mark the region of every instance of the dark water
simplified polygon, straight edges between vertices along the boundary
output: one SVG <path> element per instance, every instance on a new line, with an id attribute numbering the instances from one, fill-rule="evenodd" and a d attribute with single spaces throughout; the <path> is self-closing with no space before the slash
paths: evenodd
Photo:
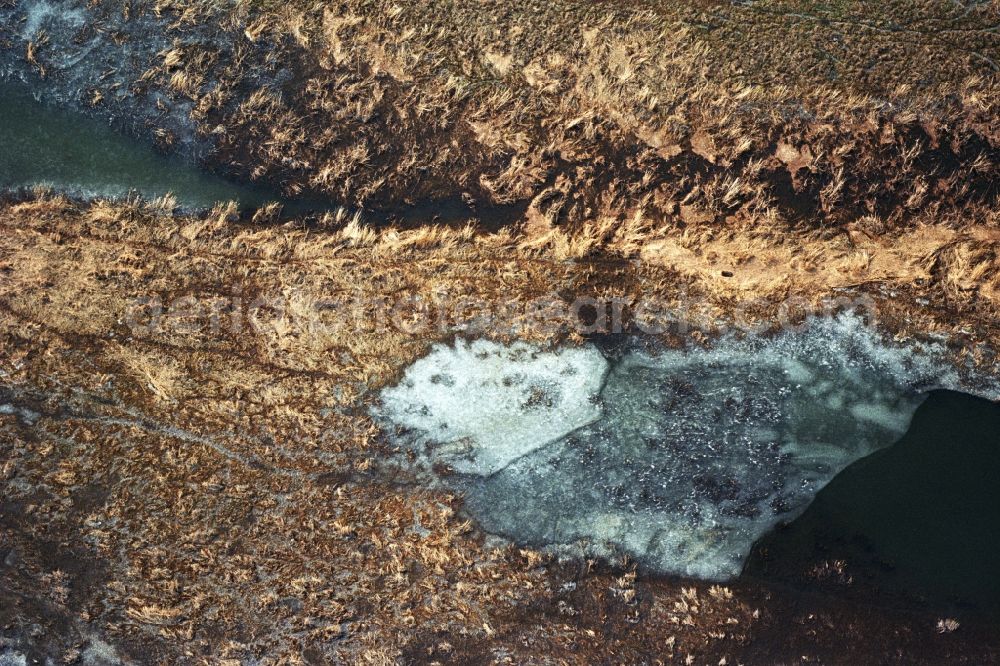
<path id="1" fill-rule="evenodd" d="M 746 566 L 745 575 L 805 585 L 828 585 L 848 594 L 856 593 L 888 603 L 915 603 L 941 613 L 971 612 L 1000 618 L 1000 404 L 956 392 L 935 391 L 917 411 L 908 432 L 898 443 L 852 464 L 821 490 L 808 510 L 788 526 L 777 530 L 758 542 Z"/>
<path id="2" fill-rule="evenodd" d="M 0 81 L 0 191 L 15 191 L 39 186 L 86 199 L 97 198 L 118 199 L 137 194 L 147 201 L 171 193 L 181 208 L 189 210 L 207 209 L 221 202 L 235 201 L 244 212 L 272 202 L 280 203 L 284 216 L 309 216 L 339 209 L 338 203 L 319 196 L 286 198 L 276 188 L 239 182 L 214 175 L 180 158 L 164 155 L 149 144 L 118 132 L 107 124 L 74 111 L 57 108 L 37 101 L 26 86 L 20 83 Z M 527 204 L 473 207 L 458 197 L 360 211 L 362 218 L 374 226 L 395 225 L 410 227 L 429 223 L 464 225 L 474 219 L 482 229 L 495 230 L 519 220 Z"/>
<path id="3" fill-rule="evenodd" d="M 0 82 L 0 189 L 13 190 L 41 186 L 83 197 L 121 198 L 134 193 L 150 199 L 172 193 L 182 208 L 210 208 L 217 202 L 237 201 L 243 209 L 254 208 L 279 198 L 276 192 L 240 184 L 209 174 L 195 166 L 161 154 L 151 146 L 122 135 L 100 121 L 40 103 L 20 84 Z"/>

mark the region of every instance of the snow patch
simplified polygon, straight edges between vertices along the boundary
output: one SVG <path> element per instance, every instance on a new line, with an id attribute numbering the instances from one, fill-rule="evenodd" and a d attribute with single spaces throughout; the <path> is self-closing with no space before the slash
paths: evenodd
<path id="1" fill-rule="evenodd" d="M 602 412 L 596 402 L 607 368 L 607 362 L 597 349 L 590 347 L 548 352 L 524 343 L 517 343 L 509 347 L 483 340 L 470 343 L 460 340 L 452 347 L 437 345 L 428 356 L 411 365 L 399 386 L 383 391 L 381 414 L 402 431 L 397 440 L 422 453 L 428 446 L 432 460 L 446 463 L 459 472 L 489 476 L 513 461 L 599 418 Z"/>
<path id="2" fill-rule="evenodd" d="M 99 638 L 95 636 L 91 636 L 87 646 L 81 656 L 82 663 L 86 666 L 119 666 L 123 663 L 116 649 L 112 646 Z"/>
<path id="3" fill-rule="evenodd" d="M 41 415 L 27 408 L 18 407 L 12 404 L 0 404 L 0 415 L 13 415 L 18 416 L 21 421 L 26 425 L 33 426 L 40 419 Z"/>

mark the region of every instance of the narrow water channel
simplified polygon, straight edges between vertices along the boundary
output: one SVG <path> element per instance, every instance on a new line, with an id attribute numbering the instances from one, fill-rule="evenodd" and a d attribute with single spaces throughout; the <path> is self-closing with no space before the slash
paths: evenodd
<path id="1" fill-rule="evenodd" d="M 218 202 L 235 201 L 244 209 L 257 207 L 281 197 L 275 192 L 239 184 L 208 173 L 194 165 L 163 155 L 153 147 L 119 133 L 101 121 L 38 102 L 26 87 L 18 83 L 0 82 L 0 190 L 14 190 L 44 187 L 84 198 L 121 198 L 135 193 L 148 200 L 172 193 L 180 207 L 191 209 L 209 208 Z"/>
<path id="2" fill-rule="evenodd" d="M 252 210 L 268 203 L 280 203 L 285 216 L 305 216 L 341 209 L 338 203 L 319 196 L 286 197 L 276 188 L 235 181 L 211 173 L 178 157 L 165 155 L 148 143 L 118 132 L 106 123 L 74 111 L 55 107 L 38 101 L 27 86 L 18 82 L 0 80 L 0 193 L 41 187 L 84 199 L 120 199 L 134 194 L 149 201 L 171 193 L 180 208 L 186 210 L 208 209 L 221 202 L 235 201 L 242 211 Z M 419 201 L 358 211 L 366 223 L 376 226 L 394 225 L 407 227 L 430 223 L 464 226 L 474 220 L 482 229 L 495 230 L 520 220 L 527 203 L 472 207 L 459 196 L 447 199 Z"/>

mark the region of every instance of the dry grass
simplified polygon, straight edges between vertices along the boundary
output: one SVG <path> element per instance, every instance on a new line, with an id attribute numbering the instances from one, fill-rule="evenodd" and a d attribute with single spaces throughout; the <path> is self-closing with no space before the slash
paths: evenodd
<path id="1" fill-rule="evenodd" d="M 789 293 L 815 300 L 849 283 L 878 299 L 890 331 L 955 333 L 954 343 L 971 351 L 996 333 L 996 220 L 976 226 L 926 222 L 870 240 L 863 232 L 790 235 L 758 225 L 720 232 L 708 226 L 668 234 L 650 231 L 651 223 L 635 216 L 626 227 L 597 224 L 571 236 L 477 235 L 466 229 L 371 230 L 344 215 L 329 217 L 326 230 L 232 224 L 225 208 L 198 218 L 174 218 L 134 205 L 79 206 L 59 198 L 43 198 L 0 207 L 0 396 L 42 414 L 31 429 L 14 416 L 0 416 L 5 476 L 4 501 L 33 503 L 30 520 L 8 535 L 30 554 L 38 539 L 72 539 L 106 568 L 107 582 L 77 604 L 110 640 L 154 659 L 214 663 L 227 659 L 293 664 L 306 658 L 391 663 L 401 658 L 445 661 L 505 651 L 513 662 L 553 655 L 649 654 L 733 661 L 749 638 L 763 629 L 753 591 L 637 580 L 628 567 L 578 578 L 533 552 L 483 546 L 482 535 L 458 516 L 460 497 L 391 483 L 377 464 L 383 454 L 377 428 L 364 411 L 375 390 L 450 331 L 388 329 L 374 336 L 339 327 L 326 308 L 340 293 L 366 296 L 363 317 L 374 317 L 372 300 L 408 293 L 430 301 L 448 290 L 518 307 L 547 294 L 659 295 L 668 300 L 689 289 L 712 317 L 731 315 L 735 298 L 759 297 L 762 317 Z M 161 330 L 127 327 L 136 298 L 190 299 Z M 548 327 L 515 314 L 491 335 L 547 341 L 576 338 L 563 319 Z M 280 297 L 286 308 L 267 312 L 257 328 L 232 327 L 234 297 L 246 303 L 261 295 Z M 71 501 L 97 489 L 107 497 L 90 504 Z M 613 618 L 617 633 L 608 637 L 601 618 Z M 579 582 L 572 595 L 561 590 L 567 579 Z"/>
<path id="2" fill-rule="evenodd" d="M 997 70 L 1000 53 L 996 3 L 911 2 L 818 4 L 802 0 L 753 3 L 617 3 L 535 2 L 501 5 L 492 11 L 454 3 L 318 2 L 217 4 L 195 0 L 160 2 L 157 11 L 172 24 L 175 45 L 150 64 L 143 83 L 194 103 L 192 118 L 220 147 L 217 159 L 226 167 L 282 185 L 289 193 L 318 192 L 347 204 L 376 206 L 427 199 L 464 196 L 482 204 L 559 202 L 554 219 L 576 227 L 610 217 L 622 223 L 638 211 L 657 220 L 710 219 L 720 224 L 772 214 L 784 222 L 845 224 L 873 214 L 896 226 L 918 211 L 997 198 Z M 221 25 L 224 35 L 208 43 L 190 29 L 204 24 Z M 292 74 L 280 87 L 259 78 L 277 67 Z"/>
<path id="3" fill-rule="evenodd" d="M 525 219 L 491 236 L 467 228 L 374 229 L 341 210 L 310 227 L 276 224 L 277 210 L 260 210 L 253 224 L 235 224 L 231 208 L 196 217 L 171 217 L 171 204 L 80 206 L 56 197 L 0 205 L 0 397 L 42 414 L 33 428 L 16 415 L 0 415 L 1 498 L 31 518 L 0 527 L 25 555 L 29 581 L 55 581 L 43 544 L 74 543 L 107 573 L 88 593 L 78 576 L 53 588 L 110 639 L 157 663 L 367 663 L 532 660 L 732 663 L 772 627 L 784 645 L 790 623 L 843 649 L 845 630 L 817 609 L 796 618 L 762 612 L 753 591 L 637 579 L 627 562 L 611 571 L 570 572 L 535 552 L 491 546 L 459 514 L 461 498 L 392 482 L 379 466 L 384 444 L 364 408 L 408 363 L 477 318 L 470 310 L 444 328 L 418 326 L 441 299 L 464 296 L 511 309 L 489 336 L 546 342 L 580 340 L 565 316 L 543 323 L 526 314 L 538 299 L 653 298 L 680 308 L 708 333 L 753 299 L 744 316 L 771 321 L 788 297 L 815 304 L 831 294 L 873 297 L 889 334 L 949 334 L 956 354 L 982 362 L 982 343 L 997 345 L 1000 286 L 997 136 L 996 3 L 975 4 L 963 15 L 958 3 L 642 2 L 459 3 L 321 2 L 217 2 L 159 0 L 154 7 L 174 39 L 137 83 L 191 104 L 191 119 L 220 146 L 217 159 L 230 169 L 281 184 L 290 194 L 313 191 L 353 204 L 383 205 L 459 196 L 480 204 L 527 203 Z M 376 322 L 400 296 L 410 297 L 398 314 L 410 329 L 354 330 L 353 321 Z M 141 298 L 169 304 L 169 326 L 145 330 Z M 843 612 L 855 636 L 869 632 L 853 607 Z M 280 87 L 257 75 L 278 69 L 292 74 Z M 222 33 L 206 41 L 193 27 L 218 24 Z M 118 93 L 97 86 L 87 94 L 95 104 Z M 44 72 L 45 49 L 26 54 Z"/>

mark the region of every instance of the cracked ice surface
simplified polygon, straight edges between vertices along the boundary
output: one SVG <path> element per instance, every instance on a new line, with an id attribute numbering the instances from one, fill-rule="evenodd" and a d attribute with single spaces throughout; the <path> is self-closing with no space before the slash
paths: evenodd
<path id="1" fill-rule="evenodd" d="M 608 556 L 626 552 L 653 571 L 718 580 L 738 575 L 753 543 L 777 524 L 799 516 L 819 490 L 850 463 L 892 443 L 903 434 L 928 388 L 960 388 L 958 374 L 936 346 L 890 346 L 853 316 L 812 321 L 806 330 L 769 337 L 719 340 L 710 350 L 696 347 L 650 354 L 635 347 L 608 362 L 594 345 L 546 353 L 522 343 L 507 347 L 482 341 L 438 347 L 412 366 L 399 386 L 385 390 L 376 415 L 393 429 L 398 444 L 414 448 L 425 462 L 447 464 L 457 473 L 443 476 L 442 482 L 465 493 L 467 509 L 486 530 L 524 543 Z"/>

